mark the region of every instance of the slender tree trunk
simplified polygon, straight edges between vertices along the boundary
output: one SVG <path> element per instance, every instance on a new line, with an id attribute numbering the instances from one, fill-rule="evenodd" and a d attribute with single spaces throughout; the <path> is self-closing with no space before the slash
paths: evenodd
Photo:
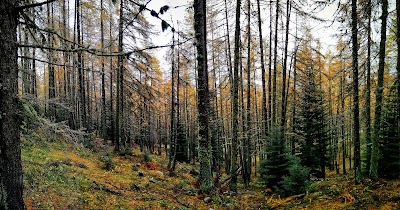
<path id="1" fill-rule="evenodd" d="M 48 80 L 49 88 L 48 86 L 49 108 L 49 115 L 52 119 L 56 117 L 55 112 L 55 104 L 54 106 L 55 101 L 52 100 L 55 100 L 55 75 L 53 63 L 53 58 L 54 56 L 52 50 L 49 50 L 48 55 L 48 62 L 49 60 L 48 69 Z M 50 29 L 54 29 L 53 14 L 52 7 L 53 3 L 49 4 L 47 4 L 47 24 Z M 53 34 L 49 32 L 48 32 L 47 36 L 48 40 L 48 45 L 51 49 L 53 46 Z"/>
<path id="2" fill-rule="evenodd" d="M 268 67 L 268 113 L 267 111 L 269 118 L 267 122 L 267 129 L 270 129 L 272 125 L 272 83 L 272 42 L 273 38 L 272 33 L 272 17 L 273 19 L 272 10 L 272 1 L 270 1 L 270 20 L 269 29 L 270 27 L 269 34 L 269 47 L 268 62 L 269 60 Z"/>
<path id="3" fill-rule="evenodd" d="M 236 173 L 238 166 L 237 162 L 238 152 L 238 110 L 239 112 L 238 99 L 239 77 L 238 78 L 240 53 L 239 54 L 240 42 L 240 18 L 241 0 L 237 0 L 236 9 L 236 18 L 235 20 L 236 24 L 235 29 L 235 38 L 234 61 L 233 83 L 232 96 L 233 109 L 232 116 L 232 123 L 233 129 L 232 136 L 233 134 L 232 141 L 232 155 L 231 162 L 232 160 L 230 175 L 231 175 L 230 190 L 235 192 L 237 189 L 237 173 Z"/>
<path id="4" fill-rule="evenodd" d="M 173 170 L 172 165 L 174 161 L 175 157 L 176 145 L 176 134 L 177 136 L 176 130 L 177 126 L 176 125 L 176 113 L 175 104 L 176 106 L 175 97 L 176 99 L 175 92 L 175 54 L 174 56 L 175 51 L 174 47 L 175 43 L 175 34 L 173 31 L 173 44 L 171 49 L 172 51 L 171 75 L 171 124 L 170 129 L 171 127 L 170 134 L 170 150 L 168 167 L 172 172 Z"/>
<path id="5" fill-rule="evenodd" d="M 288 50 L 289 30 L 290 17 L 291 9 L 291 0 L 287 0 L 287 3 L 286 8 L 287 6 L 286 15 L 286 23 L 285 40 L 284 59 L 282 71 L 282 96 L 281 119 L 281 125 L 282 139 L 284 142 L 285 136 L 286 114 L 286 74 L 288 55 Z"/>
<path id="6" fill-rule="evenodd" d="M 365 171 L 366 169 L 366 174 L 369 174 L 371 161 L 371 113 L 370 109 L 371 105 L 371 90 L 370 92 L 371 86 L 371 61 L 370 63 L 371 57 L 371 25 L 372 7 L 371 0 L 367 0 L 367 14 L 368 18 L 367 33 L 367 55 L 366 66 L 367 70 L 366 75 L 366 96 L 365 100 L 366 124 L 366 166 Z"/>
<path id="7" fill-rule="evenodd" d="M 342 160 L 343 170 L 343 174 L 346 174 L 346 153 L 345 134 L 345 114 L 344 116 L 345 111 L 344 108 L 345 108 L 344 89 L 345 68 L 344 69 L 343 67 L 343 72 L 341 76 L 340 74 L 340 91 L 341 109 L 341 131 L 342 149 Z M 344 68 L 345 67 L 345 63 L 344 61 Z"/>
<path id="8" fill-rule="evenodd" d="M 124 129 L 123 120 L 123 66 L 123 55 L 119 55 L 118 58 L 117 84 L 117 98 L 116 125 L 116 132 L 115 147 L 115 151 L 120 151 L 120 146 L 124 145 L 123 141 L 122 130 Z M 121 54 L 123 51 L 123 4 L 124 0 L 120 0 L 120 4 L 118 32 L 118 52 Z"/>
<path id="9" fill-rule="evenodd" d="M 206 33 L 207 35 L 206 26 L 206 0 L 194 0 L 194 13 L 195 35 L 197 43 L 196 45 L 197 49 L 197 64 L 198 62 L 197 71 L 198 75 L 197 79 L 198 83 L 198 107 L 199 137 L 199 149 L 200 171 L 199 181 L 200 183 L 200 192 L 207 193 L 211 191 L 213 187 L 211 164 L 212 155 L 210 150 L 209 127 L 208 123 L 209 121 L 209 94 L 208 79 L 207 60 Z"/>
<path id="10" fill-rule="evenodd" d="M 379 146 L 381 130 L 381 120 L 384 83 L 384 72 L 385 58 L 386 46 L 385 48 L 386 40 L 386 32 L 388 12 L 388 0 L 382 0 L 382 13 L 381 20 L 382 18 L 381 31 L 381 36 L 379 52 L 378 76 L 378 85 L 376 89 L 375 117 L 374 126 L 374 133 L 372 145 L 371 163 L 370 174 L 371 178 L 376 180 L 378 177 L 378 168 L 379 150 Z"/>
<path id="11" fill-rule="evenodd" d="M 17 38 L 18 12 L 15 7 L 19 5 L 20 1 L 8 0 L 2 0 L 0 3 L 0 78 L 0 112 L 2 116 L 0 119 L 0 209 L 13 209 L 20 210 L 24 209 L 23 194 L 23 187 L 20 144 L 20 116 L 21 106 L 18 97 L 18 83 L 17 46 Z"/>
<path id="12" fill-rule="evenodd" d="M 396 2 L 396 8 L 397 32 L 396 40 L 397 44 L 397 62 L 396 66 L 397 72 L 397 129 L 398 129 L 397 133 L 399 136 L 400 132 L 400 90 L 400 1 L 398 0 Z"/>
<path id="13" fill-rule="evenodd" d="M 277 47 L 278 37 L 278 29 L 279 9 L 279 0 L 277 0 L 276 3 L 275 25 L 274 32 L 274 59 L 273 63 L 274 63 L 272 83 L 272 113 L 271 117 L 272 121 L 272 125 L 276 125 L 277 119 L 276 120 L 277 114 L 277 83 L 276 85 L 277 79 L 277 58 L 278 56 L 277 51 L 278 45 Z"/>
<path id="14" fill-rule="evenodd" d="M 251 22 L 251 4 L 250 0 L 247 0 L 247 10 L 248 14 L 247 23 L 247 33 L 248 38 L 247 43 L 247 93 L 247 105 L 246 109 L 247 117 L 247 124 L 245 134 L 244 156 L 244 181 L 245 185 L 248 185 L 250 181 L 251 173 L 251 165 L 250 146 L 250 142 L 251 136 L 250 138 L 251 122 L 251 80 L 250 76 L 251 66 L 251 31 L 250 26 Z"/>
<path id="15" fill-rule="evenodd" d="M 101 0 L 100 3 L 100 23 L 101 43 L 101 49 L 102 53 L 101 62 L 101 84 L 102 102 L 102 106 L 101 111 L 102 109 L 101 118 L 101 133 L 104 139 L 106 136 L 106 120 L 107 112 L 106 104 L 105 77 L 105 72 L 104 53 L 104 22 L 103 17 L 104 15 L 103 0 Z"/>
<path id="16" fill-rule="evenodd" d="M 352 55 L 353 61 L 352 65 L 353 75 L 353 84 L 352 82 L 353 90 L 353 132 L 354 154 L 354 161 L 355 179 L 357 183 L 361 172 L 360 144 L 359 121 L 359 96 L 358 83 L 359 85 L 358 78 L 358 42 L 357 37 L 358 33 L 357 24 L 358 20 L 357 19 L 357 0 L 352 0 Z"/>
<path id="17" fill-rule="evenodd" d="M 265 69 L 263 40 L 262 32 L 262 28 L 261 13 L 260 0 L 257 0 L 258 20 L 258 26 L 260 46 L 261 69 L 262 81 L 262 138 L 266 140 L 267 132 L 268 128 L 267 127 L 268 123 L 267 122 L 268 116 L 266 104 L 267 103 L 266 99 L 267 97 L 266 92 L 266 88 L 265 73 L 266 75 Z"/>

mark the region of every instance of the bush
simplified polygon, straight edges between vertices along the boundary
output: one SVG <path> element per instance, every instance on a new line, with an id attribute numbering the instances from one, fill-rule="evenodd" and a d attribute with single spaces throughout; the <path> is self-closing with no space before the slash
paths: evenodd
<path id="1" fill-rule="evenodd" d="M 267 159 L 260 162 L 260 166 L 258 167 L 259 177 L 260 182 L 267 185 L 269 187 L 278 191 L 283 187 L 279 185 L 283 177 L 288 174 L 288 158 L 285 152 L 285 146 L 282 142 L 282 137 L 280 127 L 275 126 L 271 128 L 270 136 L 269 137 L 272 145 L 267 148 L 269 149 L 264 151 L 268 154 Z"/>
<path id="2" fill-rule="evenodd" d="M 282 188 L 279 190 L 282 194 L 287 196 L 304 193 L 306 190 L 306 188 L 309 184 L 308 178 L 310 171 L 310 169 L 300 164 L 300 159 L 292 155 L 289 159 L 288 175 L 283 176 L 283 179 L 279 183 Z"/>
<path id="3" fill-rule="evenodd" d="M 148 150 L 145 150 L 143 155 L 145 163 L 146 162 L 151 162 L 152 160 L 152 159 L 151 155 Z"/>
<path id="4" fill-rule="evenodd" d="M 109 171 L 113 169 L 114 169 L 115 165 L 112 159 L 112 155 L 109 153 L 107 153 L 101 157 L 101 161 L 102 161 L 104 165 L 103 166 L 105 170 Z"/>

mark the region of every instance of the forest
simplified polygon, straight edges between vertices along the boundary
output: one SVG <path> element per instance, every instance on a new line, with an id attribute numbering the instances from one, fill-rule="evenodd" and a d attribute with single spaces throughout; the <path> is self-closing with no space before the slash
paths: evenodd
<path id="1" fill-rule="evenodd" d="M 383 0 L 91 0 L 0 0 L 0 209 L 274 209 L 400 209 L 400 1 Z"/>

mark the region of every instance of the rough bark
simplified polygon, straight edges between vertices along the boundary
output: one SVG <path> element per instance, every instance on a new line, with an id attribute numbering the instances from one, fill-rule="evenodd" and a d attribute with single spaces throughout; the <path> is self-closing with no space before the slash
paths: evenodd
<path id="1" fill-rule="evenodd" d="M 194 18 L 195 22 L 194 24 L 197 53 L 197 71 L 198 75 L 197 80 L 198 87 L 197 92 L 198 101 L 197 105 L 198 107 L 199 137 L 199 149 L 200 171 L 199 180 L 201 193 L 208 193 L 213 189 L 213 185 L 211 167 L 211 161 L 212 157 L 210 148 L 209 129 L 209 97 L 208 76 L 207 63 L 206 32 L 206 0 L 194 0 Z"/>
<path id="2" fill-rule="evenodd" d="M 17 24 L 18 14 L 15 8 L 19 5 L 19 1 L 9 0 L 2 0 L 0 3 L 0 88 L 0 175 L 0 209 L 24 209 L 24 205 L 22 197 L 23 187 L 21 159 L 20 142 L 20 133 L 19 129 L 20 123 L 20 107 L 18 95 L 18 76 L 17 53 Z"/>
<path id="3" fill-rule="evenodd" d="M 353 61 L 352 64 L 353 80 L 352 84 L 353 90 L 353 132 L 354 154 L 354 164 L 355 176 L 356 182 L 359 175 L 361 169 L 360 146 L 359 120 L 359 96 L 358 83 L 359 85 L 358 76 L 358 42 L 357 37 L 358 33 L 357 24 L 357 0 L 352 0 L 352 57 Z"/>
<path id="4" fill-rule="evenodd" d="M 381 32 L 379 52 L 378 76 L 376 92 L 375 114 L 374 129 L 374 133 L 372 145 L 371 162 L 370 174 L 371 178 L 376 179 L 378 178 L 378 169 L 379 149 L 379 145 L 381 130 L 381 120 L 383 99 L 384 77 L 385 54 L 386 46 L 385 47 L 386 41 L 386 32 L 388 12 L 388 0 L 382 0 Z"/>
<path id="5" fill-rule="evenodd" d="M 233 133 L 232 142 L 232 156 L 231 160 L 232 162 L 230 176 L 231 174 L 230 190 L 235 191 L 237 190 L 237 172 L 238 163 L 237 165 L 238 149 L 238 111 L 239 113 L 238 99 L 239 77 L 238 78 L 240 53 L 239 54 L 240 42 L 240 18 L 241 0 L 237 0 L 236 9 L 236 16 L 235 23 L 236 21 L 235 32 L 235 36 L 234 59 L 234 66 L 233 79 L 232 100 L 233 107 L 232 118 L 232 135 Z"/>

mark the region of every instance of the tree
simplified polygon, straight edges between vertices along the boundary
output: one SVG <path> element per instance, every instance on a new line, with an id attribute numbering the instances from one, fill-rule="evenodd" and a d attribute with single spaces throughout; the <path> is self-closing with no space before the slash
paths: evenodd
<path id="1" fill-rule="evenodd" d="M 259 37 L 260 45 L 259 43 L 260 51 L 260 56 L 262 80 L 262 131 L 263 137 L 265 140 L 267 133 L 267 127 L 268 123 L 267 121 L 268 119 L 266 103 L 267 104 L 266 86 L 265 75 L 266 74 L 265 70 L 264 53 L 263 41 L 262 28 L 261 13 L 260 0 L 257 0 L 257 5 L 258 25 Z"/>
<path id="2" fill-rule="evenodd" d="M 17 29 L 19 12 L 18 8 L 20 1 L 1 0 L 0 5 L 0 92 L 0 111 L 1 115 L 0 120 L 0 209 L 24 209 L 24 204 L 22 196 L 23 188 L 20 143 L 20 118 L 19 114 L 21 105 L 18 96 L 18 76 L 17 53 Z"/>
<path id="3" fill-rule="evenodd" d="M 197 88 L 198 96 L 198 105 L 199 137 L 199 149 L 200 171 L 199 179 L 201 192 L 206 193 L 212 191 L 213 185 L 211 167 L 211 157 L 209 133 L 209 93 L 208 80 L 207 59 L 206 36 L 206 0 L 194 0 L 194 24 L 197 53 L 197 72 L 198 90 Z"/>
<path id="4" fill-rule="evenodd" d="M 366 66 L 367 70 L 366 75 L 366 96 L 365 100 L 366 108 L 365 112 L 366 112 L 366 144 L 366 169 L 365 167 L 366 174 L 368 174 L 370 170 L 371 158 L 371 109 L 370 111 L 371 103 L 371 60 L 371 29 L 372 7 L 371 0 L 367 0 L 367 16 L 368 20 L 367 27 L 367 55 Z"/>
<path id="5" fill-rule="evenodd" d="M 235 32 L 234 55 L 234 68 L 233 77 L 232 100 L 233 106 L 232 115 L 232 154 L 231 160 L 232 164 L 230 173 L 231 177 L 230 188 L 231 191 L 237 191 L 237 170 L 238 166 L 237 162 L 238 152 L 238 136 L 239 130 L 238 115 L 239 109 L 238 102 L 239 76 L 238 78 L 240 53 L 239 54 L 240 42 L 240 20 L 241 0 L 237 0 L 236 8 L 235 23 Z"/>
<path id="6" fill-rule="evenodd" d="M 352 0 L 352 25 L 351 23 L 352 29 L 352 60 L 353 60 L 352 64 L 353 80 L 352 84 L 353 90 L 353 131 L 354 153 L 354 162 L 355 178 L 357 182 L 361 172 L 360 142 L 359 123 L 359 103 L 358 84 L 359 86 L 358 77 L 358 41 L 357 37 L 358 33 L 357 22 L 358 22 L 357 17 L 357 0 Z"/>
<path id="7" fill-rule="evenodd" d="M 381 120 L 383 99 L 384 77 L 385 55 L 386 45 L 385 47 L 386 41 L 386 31 L 388 12 L 388 0 L 383 0 L 382 2 L 381 31 L 379 53 L 378 76 L 378 80 L 377 82 L 376 93 L 375 114 L 374 129 L 372 145 L 371 162 L 370 174 L 371 178 L 376 179 L 378 178 L 378 173 L 379 151 L 379 144 L 381 136 Z"/>

